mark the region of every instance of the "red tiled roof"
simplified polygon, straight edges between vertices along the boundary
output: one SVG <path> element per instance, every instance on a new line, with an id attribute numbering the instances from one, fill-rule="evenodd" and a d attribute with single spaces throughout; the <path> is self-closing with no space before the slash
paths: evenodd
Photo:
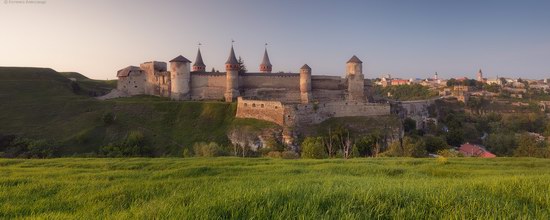
<path id="1" fill-rule="evenodd" d="M 466 144 L 462 144 L 459 149 L 460 152 L 466 156 L 476 157 L 489 158 L 493 158 L 497 156 L 488 151 L 484 148 L 480 146 L 467 143 Z"/>

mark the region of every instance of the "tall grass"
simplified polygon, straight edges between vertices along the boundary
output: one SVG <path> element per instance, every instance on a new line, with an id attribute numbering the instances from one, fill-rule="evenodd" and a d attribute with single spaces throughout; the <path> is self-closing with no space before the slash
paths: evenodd
<path id="1" fill-rule="evenodd" d="M 355 219 L 383 219 L 392 218 L 407 219 L 430 218 L 460 219 L 469 218 L 483 219 L 506 218 L 548 219 L 550 215 L 550 162 L 543 159 L 501 158 L 488 160 L 463 158 L 449 159 L 445 164 L 432 159 L 415 159 L 393 158 L 338 160 L 286 160 L 261 158 L 251 159 L 229 158 L 163 158 L 153 159 L 143 158 L 109 159 L 62 158 L 42 160 L 0 160 L 0 218 L 72 218 L 85 219 L 106 218 L 110 219 L 161 218 L 192 219 L 232 218 L 237 219 L 332 219 L 336 218 Z"/>

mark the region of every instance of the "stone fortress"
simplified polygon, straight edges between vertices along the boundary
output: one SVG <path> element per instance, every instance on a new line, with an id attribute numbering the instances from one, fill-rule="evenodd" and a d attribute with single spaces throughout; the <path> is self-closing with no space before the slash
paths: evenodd
<path id="1" fill-rule="evenodd" d="M 333 117 L 390 115 L 390 105 L 385 103 L 377 103 L 369 102 L 369 95 L 371 90 L 370 81 L 364 79 L 363 68 L 363 63 L 358 57 L 354 56 L 346 63 L 346 70 L 345 77 L 312 75 L 312 69 L 306 64 L 301 67 L 298 73 L 272 73 L 272 67 L 266 47 L 258 72 L 240 72 L 240 67 L 232 45 L 225 67 L 227 72 L 207 72 L 199 47 L 194 63 L 180 55 L 169 61 L 169 70 L 165 62 L 152 61 L 143 63 L 139 66 L 129 66 L 117 72 L 118 81 L 117 92 L 121 96 L 128 96 L 145 94 L 170 98 L 174 100 L 215 100 L 229 102 L 237 102 L 237 108 L 236 117 L 245 118 L 254 118 L 273 122 L 280 125 L 284 128 L 306 126 L 310 124 L 316 124 Z"/>

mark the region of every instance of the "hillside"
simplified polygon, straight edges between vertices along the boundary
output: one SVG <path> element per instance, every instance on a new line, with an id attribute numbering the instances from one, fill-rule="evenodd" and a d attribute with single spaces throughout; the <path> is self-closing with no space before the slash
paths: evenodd
<path id="1" fill-rule="evenodd" d="M 275 126 L 269 123 L 255 120 L 234 119 L 236 105 L 222 102 L 175 102 L 168 99 L 147 96 L 101 101 L 90 96 L 95 92 L 113 88 L 115 81 L 85 80 L 73 82 L 61 74 L 51 69 L 39 68 L 0 67 L 0 119 L 2 123 L 0 127 L 0 135 L 14 135 L 25 138 L 50 140 L 61 146 L 61 154 L 68 155 L 97 152 L 99 147 L 124 140 L 132 132 L 137 132 L 144 136 L 144 140 L 148 146 L 153 148 L 153 154 L 158 156 L 165 155 L 181 155 L 183 148 L 189 148 L 195 141 L 214 141 L 224 144 L 228 142 L 225 134 L 228 128 L 235 126 L 253 126 L 257 128 Z M 105 123 L 103 119 L 106 114 L 114 115 L 114 123 Z"/>
<path id="2" fill-rule="evenodd" d="M 77 80 L 90 80 L 89 78 L 77 72 L 60 72 L 58 73 L 66 77 L 67 78 L 73 78 Z"/>

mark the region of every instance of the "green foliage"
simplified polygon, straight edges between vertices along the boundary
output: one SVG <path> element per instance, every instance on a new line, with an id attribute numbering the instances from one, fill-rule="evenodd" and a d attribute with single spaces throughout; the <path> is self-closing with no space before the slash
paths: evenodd
<path id="1" fill-rule="evenodd" d="M 484 144 L 488 150 L 498 156 L 512 156 L 514 152 L 517 147 L 517 143 L 515 134 L 511 132 L 500 132 L 498 133 L 494 133 L 490 134 L 484 142 Z"/>
<path id="2" fill-rule="evenodd" d="M 102 119 L 105 125 L 110 125 L 114 123 L 115 117 L 113 113 L 112 112 L 108 112 L 103 115 Z"/>
<path id="3" fill-rule="evenodd" d="M 130 131 L 122 142 L 110 143 L 100 148 L 99 153 L 100 155 L 108 157 L 131 157 L 152 156 L 152 149 L 147 145 L 147 141 L 145 137 L 141 131 Z"/>
<path id="4" fill-rule="evenodd" d="M 268 152 L 266 156 L 272 158 L 282 158 L 282 153 L 279 151 L 271 151 L 269 152 Z"/>
<path id="5" fill-rule="evenodd" d="M 37 140 L 33 140 L 25 138 L 22 138 L 11 135 L 0 135 L 0 157 L 13 158 L 49 158 L 59 156 L 59 146 L 51 141 L 41 139 Z"/>
<path id="6" fill-rule="evenodd" d="M 36 160 L 0 159 L 0 167 L 2 171 L 0 201 L 0 219 L 251 219 L 486 219 L 547 219 L 550 214 L 549 186 L 550 176 L 550 164 L 547 159 L 527 158 L 495 158 L 491 159 L 449 158 L 443 166 L 433 158 L 376 158 L 344 160 L 338 159 L 324 161 L 235 158 L 213 158 L 65 158 L 46 160 Z"/>
<path id="7" fill-rule="evenodd" d="M 452 146 L 459 146 L 464 143 L 464 131 L 461 129 L 453 128 L 455 129 L 450 129 L 445 136 L 446 140 L 447 143 Z"/>
<path id="8" fill-rule="evenodd" d="M 498 93 L 501 91 L 501 86 L 497 84 L 484 84 L 483 87 L 484 90 L 489 92 Z"/>
<path id="9" fill-rule="evenodd" d="M 423 139 L 423 143 L 425 148 L 427 152 L 432 153 L 436 153 L 442 150 L 444 150 L 450 148 L 450 147 L 442 137 L 434 136 L 430 135 L 426 135 Z"/>
<path id="10" fill-rule="evenodd" d="M 413 138 L 407 136 L 403 138 L 402 143 L 398 142 L 394 142 L 388 147 L 387 151 L 383 153 L 384 156 L 395 157 L 425 157 L 427 156 L 427 152 L 424 146 L 424 144 L 422 140 L 418 138 Z"/>
<path id="11" fill-rule="evenodd" d="M 387 98 L 404 101 L 409 100 L 417 100 L 428 99 L 433 98 L 438 96 L 438 93 L 429 89 L 428 87 L 417 84 L 411 85 L 402 85 L 382 87 L 380 86 L 374 86 L 374 93 L 382 96 L 386 98 L 389 92 L 392 96 Z"/>
<path id="12" fill-rule="evenodd" d="M 463 157 L 464 155 L 458 151 L 453 149 L 442 149 L 437 151 L 437 155 L 439 155 L 446 158 L 459 157 Z"/>
<path id="13" fill-rule="evenodd" d="M 298 159 L 300 158 L 299 154 L 295 153 L 297 152 L 292 151 L 288 150 L 290 151 L 283 151 L 281 154 L 281 158 L 286 159 Z"/>
<path id="14" fill-rule="evenodd" d="M 195 156 L 202 157 L 212 157 L 221 156 L 225 155 L 225 152 L 223 148 L 218 144 L 214 142 L 207 143 L 205 142 L 198 142 L 193 145 L 193 149 Z"/>
<path id="15" fill-rule="evenodd" d="M 406 133 L 410 133 L 416 129 L 416 121 L 410 118 L 406 118 L 405 120 L 404 118 L 403 124 L 403 128 Z"/>
<path id="16" fill-rule="evenodd" d="M 550 157 L 550 150 L 548 146 L 548 144 L 543 141 L 538 141 L 533 135 L 527 134 L 522 134 L 518 139 L 518 146 L 515 150 L 514 152 L 514 156 L 523 157 L 542 157 L 546 158 Z"/>
<path id="17" fill-rule="evenodd" d="M 302 158 L 321 159 L 329 157 L 323 144 L 323 139 L 320 137 L 308 137 L 306 138 L 305 138 L 301 145 L 302 150 L 301 154 Z"/>

